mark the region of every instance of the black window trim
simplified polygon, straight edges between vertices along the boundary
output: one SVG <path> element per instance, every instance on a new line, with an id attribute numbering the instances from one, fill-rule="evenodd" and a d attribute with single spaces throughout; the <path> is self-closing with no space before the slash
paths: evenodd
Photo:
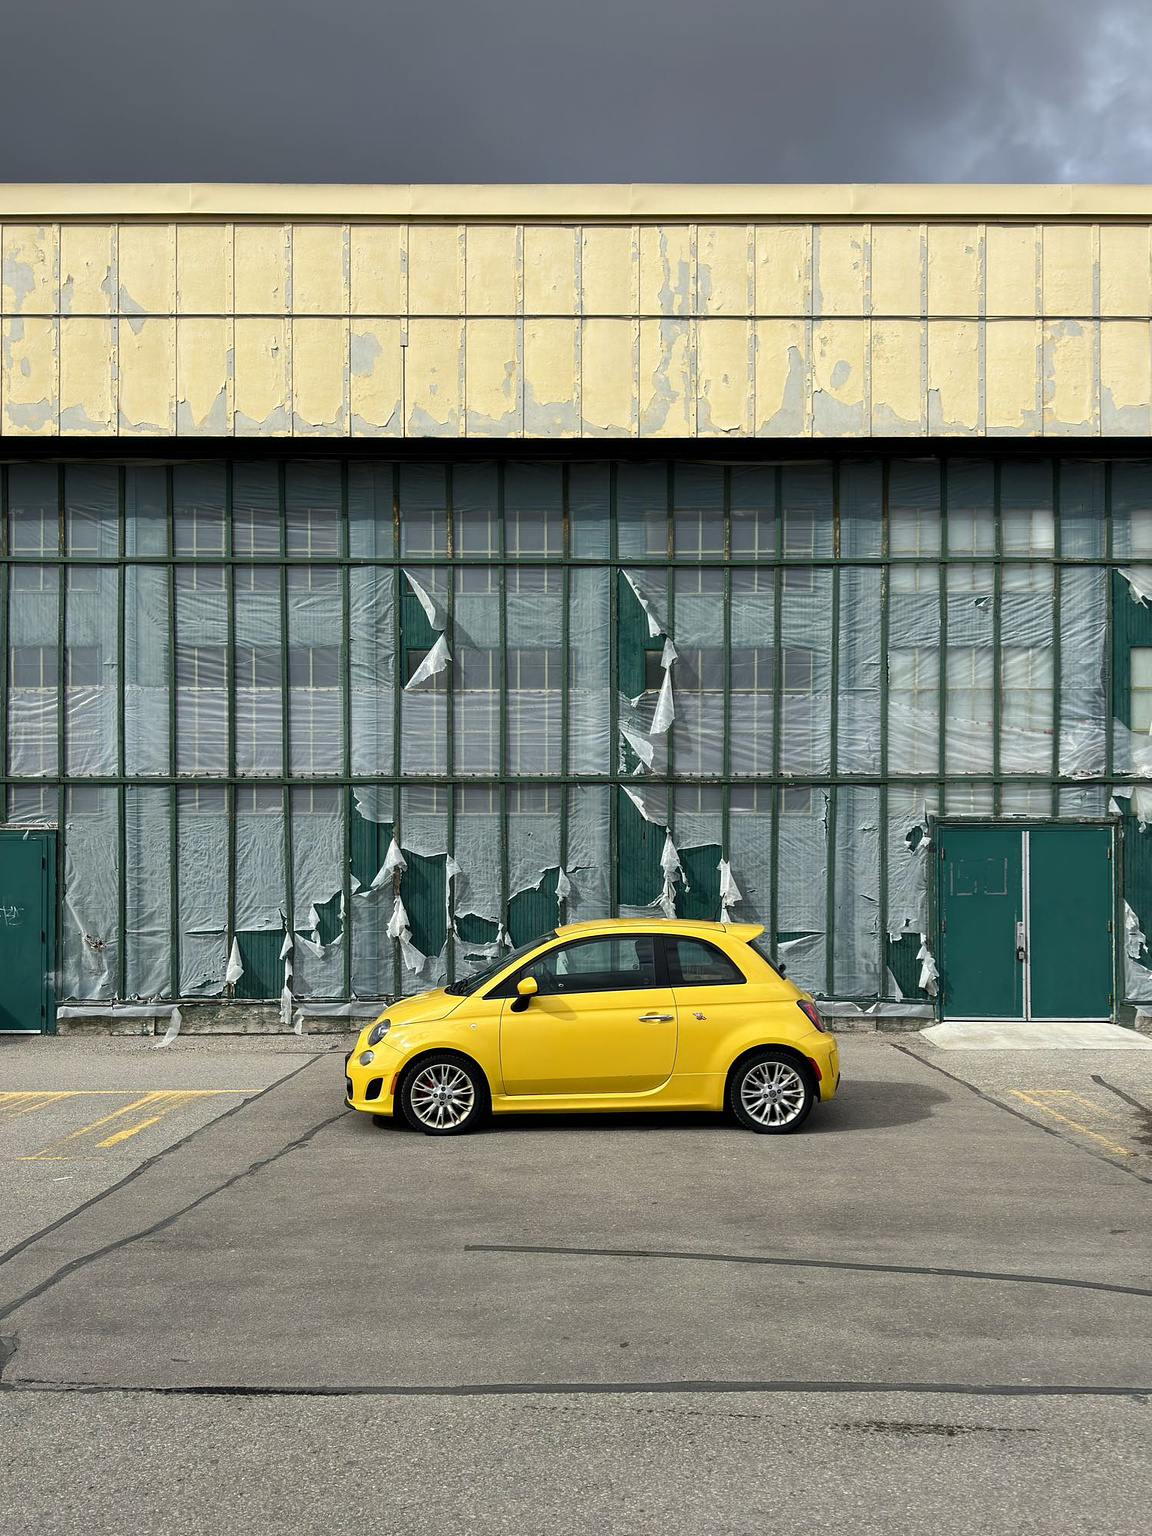
<path id="1" fill-rule="evenodd" d="M 516 987 L 521 977 L 531 968 L 556 950 L 570 945 L 602 941 L 606 938 L 621 941 L 649 938 L 653 940 L 655 977 L 653 988 L 671 987 L 665 944 L 659 941 L 667 937 L 658 932 L 629 930 L 620 933 L 576 936 L 561 938 L 552 946 L 529 957 L 510 975 L 506 976 L 484 995 L 486 999 L 507 999 L 516 997 Z M 611 989 L 622 992 L 645 990 L 641 987 Z M 560 993 L 545 993 L 540 996 L 554 996 L 565 995 Z M 594 995 L 589 993 L 582 994 L 574 992 L 571 996 Z"/>
<path id="2" fill-rule="evenodd" d="M 731 986 L 747 984 L 748 978 L 736 961 L 718 946 L 699 934 L 664 934 L 664 970 L 674 990 L 679 990 L 707 986 Z M 729 964 L 736 972 L 736 979 L 716 980 L 676 981 L 675 976 L 679 973 L 678 956 L 674 963 L 671 948 L 681 939 L 701 945 Z"/>

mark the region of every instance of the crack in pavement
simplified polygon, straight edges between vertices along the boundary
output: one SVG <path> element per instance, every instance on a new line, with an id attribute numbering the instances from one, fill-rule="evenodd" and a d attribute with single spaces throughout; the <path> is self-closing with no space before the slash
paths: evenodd
<path id="1" fill-rule="evenodd" d="M 465 1245 L 465 1252 L 509 1253 L 638 1259 L 665 1259 L 894 1274 L 1057 1286 L 1152 1298 L 1152 1289 L 1083 1279 L 1007 1272 L 993 1272 L 946 1267 L 888 1264 L 860 1261 L 832 1260 L 755 1255 L 742 1255 L 694 1251 L 596 1248 L 481 1243 Z"/>

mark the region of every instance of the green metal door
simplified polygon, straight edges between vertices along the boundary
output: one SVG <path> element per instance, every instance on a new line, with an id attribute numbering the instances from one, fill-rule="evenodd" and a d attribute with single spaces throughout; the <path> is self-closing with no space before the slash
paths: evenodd
<path id="1" fill-rule="evenodd" d="M 1016 827 L 942 827 L 939 848 L 941 954 L 939 958 L 941 993 L 945 1017 L 1011 1019 L 1024 1017 L 1023 965 L 1017 958 L 1017 926 L 1023 922 L 1023 830 Z"/>
<path id="2" fill-rule="evenodd" d="M 1029 1016 L 1035 1019 L 1108 1019 L 1112 1013 L 1114 945 L 1112 931 L 1113 884 L 1112 831 L 1101 826 L 1054 826 L 1030 828 L 1028 839 L 1028 971 L 1030 999 Z"/>
<path id="3" fill-rule="evenodd" d="M 52 1025 L 52 899 L 55 859 L 53 832 L 24 832 L 0 830 L 0 977 L 0 1031 L 43 1032 Z"/>

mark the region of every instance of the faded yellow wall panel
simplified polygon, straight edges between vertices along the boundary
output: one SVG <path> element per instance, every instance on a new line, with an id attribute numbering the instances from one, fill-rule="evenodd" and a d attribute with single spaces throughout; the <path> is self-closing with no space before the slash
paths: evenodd
<path id="1" fill-rule="evenodd" d="M 166 315 L 121 319 L 119 324 L 118 361 L 118 426 L 121 433 L 127 435 L 169 435 L 175 431 L 174 387 L 175 383 L 175 321 Z"/>
<path id="2" fill-rule="evenodd" d="M 176 333 L 177 383 L 177 435 L 226 435 L 233 431 L 233 322 L 230 318 L 188 317 L 178 319 Z"/>
<path id="3" fill-rule="evenodd" d="M 873 225 L 871 233 L 871 314 L 883 316 L 904 317 L 919 316 L 923 311 L 922 274 L 926 256 L 926 234 L 919 224 L 882 224 Z"/>
<path id="4" fill-rule="evenodd" d="M 453 225 L 411 225 L 408 234 L 408 280 L 410 312 L 414 315 L 457 315 L 463 313 L 464 293 L 464 232 L 461 226 Z"/>
<path id="5" fill-rule="evenodd" d="M 754 308 L 754 232 L 752 226 L 745 224 L 700 225 L 697 234 L 697 284 L 699 313 L 717 316 L 749 316 Z"/>
<path id="6" fill-rule="evenodd" d="M 308 224 L 293 226 L 291 234 L 292 271 L 291 276 L 291 301 L 294 314 L 341 315 L 348 308 L 348 238 L 346 227 L 341 224 Z"/>
<path id="7" fill-rule="evenodd" d="M 114 247 L 114 227 L 107 224 L 78 225 L 65 223 L 60 231 L 60 313 L 64 315 L 110 315 L 113 308 Z"/>
<path id="8" fill-rule="evenodd" d="M 580 433 L 578 374 L 578 329 L 576 321 L 566 318 L 531 318 L 524 321 L 523 360 L 524 434 L 529 437 L 575 437 Z"/>
<path id="9" fill-rule="evenodd" d="M 1152 428 L 1150 405 L 1152 398 L 1152 330 L 1148 321 L 1104 320 L 1100 328 L 1100 430 L 1103 435 L 1147 435 Z"/>
<path id="10" fill-rule="evenodd" d="M 513 319 L 469 319 L 466 325 L 465 387 L 466 397 L 466 430 L 468 435 L 503 437 L 516 437 L 522 435 L 520 403 L 520 372 L 517 343 L 517 322 Z"/>
<path id="11" fill-rule="evenodd" d="M 842 316 L 859 316 L 865 313 L 866 235 L 864 225 L 815 225 L 812 232 L 813 294 L 813 315 Z"/>
<path id="12" fill-rule="evenodd" d="M 459 434 L 463 415 L 464 323 L 462 319 L 429 319 L 413 319 L 408 322 L 405 355 L 405 413 L 407 434 L 415 436 L 455 436 Z"/>
<path id="13" fill-rule="evenodd" d="M 283 314 L 289 308 L 291 244 L 289 227 L 281 224 L 236 224 L 234 232 L 234 274 L 235 308 L 237 314 Z"/>
<path id="14" fill-rule="evenodd" d="M 811 313 L 811 227 L 806 224 L 758 225 L 755 230 L 755 313 L 764 316 L 803 316 Z"/>
<path id="15" fill-rule="evenodd" d="M 178 225 L 176 232 L 177 282 L 177 308 L 179 313 L 204 316 L 231 314 L 233 306 L 233 277 L 234 255 L 232 225 Z"/>
<path id="16" fill-rule="evenodd" d="M 1018 317 L 1033 316 L 1039 313 L 1039 231 L 1035 225 L 1004 225 L 988 223 L 985 236 L 986 312 L 988 317 Z"/>
<path id="17" fill-rule="evenodd" d="M 25 225 L 5 224 L 0 236 L 0 311 L 6 314 L 50 314 L 55 312 L 57 303 L 58 230 L 55 225 Z"/>
<path id="18" fill-rule="evenodd" d="M 292 429 L 295 434 L 338 436 L 348 433 L 348 370 L 349 336 L 347 320 L 332 317 L 316 318 L 297 317 L 292 321 L 291 346 L 293 399 Z"/>
<path id="19" fill-rule="evenodd" d="M 352 435 L 357 436 L 403 436 L 403 350 L 400 345 L 401 321 L 397 319 L 354 320 L 351 330 L 349 392 Z"/>
<path id="20" fill-rule="evenodd" d="M 980 312 L 982 281 L 982 254 L 980 246 L 980 231 L 976 225 L 936 225 L 928 227 L 927 242 L 927 306 L 929 315 L 978 316 Z"/>
<path id="21" fill-rule="evenodd" d="M 631 226 L 617 227 L 585 227 L 582 232 L 581 269 L 583 314 L 594 316 L 627 316 L 636 313 L 638 286 L 637 272 L 639 240 L 637 232 Z"/>
<path id="22" fill-rule="evenodd" d="M 1100 315 L 1131 316 L 1147 316 L 1151 313 L 1149 229 L 1147 225 L 1102 225 L 1099 229 L 1100 295 Z"/>
<path id="23" fill-rule="evenodd" d="M 268 317 L 243 317 L 234 321 L 234 407 L 236 435 L 286 435 L 290 432 L 288 324 L 285 320 Z"/>
<path id="24" fill-rule="evenodd" d="M 639 435 L 643 437 L 680 437 L 693 435 L 695 431 L 695 396 L 693 380 L 693 327 L 689 319 L 642 319 L 640 328 L 639 411 Z"/>
<path id="25" fill-rule="evenodd" d="M 19 435 L 55 435 L 58 429 L 58 387 L 57 320 L 39 316 L 19 316 L 4 320 L 0 329 L 0 403 L 3 415 L 3 432 Z"/>
<path id="26" fill-rule="evenodd" d="M 812 431 L 815 436 L 858 436 L 868 430 L 865 393 L 865 339 L 867 326 L 864 321 L 844 319 L 826 319 L 813 325 Z"/>
<path id="27" fill-rule="evenodd" d="M 635 434 L 634 326 L 632 321 L 619 319 L 588 319 L 583 322 L 581 342 L 581 406 L 583 435 L 591 437 L 629 437 Z"/>
<path id="28" fill-rule="evenodd" d="M 114 429 L 112 322 L 108 319 L 79 316 L 61 319 L 59 342 L 60 368 L 60 432 L 69 435 L 109 435 Z"/>
<path id="29" fill-rule="evenodd" d="M 640 315 L 686 316 L 695 313 L 695 268 L 691 227 L 687 225 L 657 225 L 640 227 L 639 308 Z"/>
<path id="30" fill-rule="evenodd" d="M 989 436 L 1036 435 L 1041 432 L 1041 417 L 1037 406 L 1040 328 L 1038 322 L 1018 320 L 988 320 L 985 329 L 985 431 Z"/>
<path id="31" fill-rule="evenodd" d="M 923 322 L 916 319 L 875 319 L 871 326 L 871 430 L 874 435 L 911 436 L 923 434 L 925 428 L 921 352 Z"/>
<path id="32" fill-rule="evenodd" d="M 973 435 L 980 430 L 979 323 L 973 320 L 934 320 L 928 321 L 927 364 L 927 396 L 928 432 L 932 435 Z"/>
<path id="33" fill-rule="evenodd" d="M 802 319 L 769 319 L 756 322 L 755 351 L 755 431 L 758 436 L 799 437 L 809 435 L 811 428 L 810 400 L 811 390 L 810 361 L 807 350 L 807 325 Z"/>
<path id="34" fill-rule="evenodd" d="M 402 315 L 407 307 L 407 289 L 405 231 L 400 225 L 352 225 L 349 230 L 350 305 L 354 314 Z"/>
<path id="35" fill-rule="evenodd" d="M 1045 320 L 1043 324 L 1043 375 L 1044 433 L 1092 434 L 1098 428 L 1094 388 L 1094 322 L 1069 319 Z"/>
<path id="36" fill-rule="evenodd" d="M 525 315 L 573 315 L 579 311 L 579 297 L 576 276 L 579 232 L 573 227 L 527 225 L 523 231 L 523 305 Z"/>
<path id="37" fill-rule="evenodd" d="M 696 430 L 701 435 L 751 435 L 753 423 L 754 362 L 750 352 L 751 321 L 744 319 L 702 319 L 697 324 Z"/>
<path id="38" fill-rule="evenodd" d="M 175 307 L 176 232 L 173 225 L 124 224 L 119 227 L 117 245 L 118 309 L 125 314 L 173 314 Z"/>
<path id="39" fill-rule="evenodd" d="M 1042 228 L 1043 315 L 1051 316 L 1091 317 L 1095 312 L 1094 289 L 1094 257 L 1095 249 L 1094 230 L 1091 225 L 1047 225 Z"/>
<path id="40" fill-rule="evenodd" d="M 467 228 L 465 248 L 466 307 L 469 314 L 515 316 L 519 311 L 519 240 L 516 225 L 479 225 Z"/>

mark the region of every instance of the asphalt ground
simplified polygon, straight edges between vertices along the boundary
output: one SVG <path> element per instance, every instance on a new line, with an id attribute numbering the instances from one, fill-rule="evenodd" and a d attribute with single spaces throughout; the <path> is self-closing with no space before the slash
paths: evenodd
<path id="1" fill-rule="evenodd" d="M 843 1039 L 844 1089 L 797 1137 L 759 1138 L 708 1115 L 501 1119 L 471 1138 L 434 1140 L 345 1111 L 337 1042 L 202 1043 L 160 1052 L 57 1041 L 2 1055 L 4 1092 L 123 1089 L 132 1108 L 95 1134 L 71 1102 L 0 1120 L 5 1196 L 19 1235 L 0 1259 L 0 1334 L 7 1340 L 0 1398 L 0 1486 L 12 1532 L 354 1530 L 370 1523 L 384 1532 L 751 1531 L 1146 1531 L 1152 1436 L 1152 1072 L 1146 1052 L 945 1052 L 909 1036 Z M 159 1113 L 147 1093 L 188 1093 L 221 1089 Z"/>

